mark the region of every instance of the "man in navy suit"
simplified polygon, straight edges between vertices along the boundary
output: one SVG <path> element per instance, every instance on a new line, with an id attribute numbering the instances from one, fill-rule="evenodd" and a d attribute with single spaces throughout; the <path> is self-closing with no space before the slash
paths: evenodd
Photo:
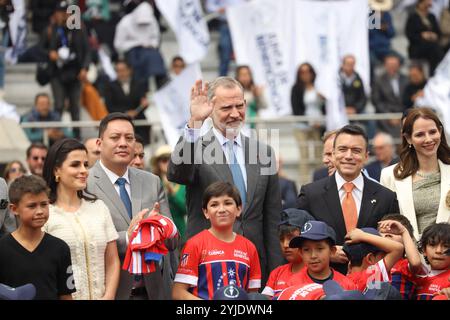
<path id="1" fill-rule="evenodd" d="M 334 140 L 337 130 L 332 130 L 334 131 L 329 131 L 324 134 L 322 140 L 324 144 L 323 149 L 323 155 L 322 162 L 326 166 L 315 170 L 313 174 L 313 181 L 319 180 L 333 174 L 335 170 L 335 167 L 332 160 L 332 156 L 333 144 Z"/>
<path id="2" fill-rule="evenodd" d="M 310 212 L 317 220 L 325 222 L 336 231 L 337 252 L 332 258 L 333 266 L 336 270 L 345 273 L 348 261 L 342 249 L 346 233 L 354 228 L 371 227 L 375 228 L 383 216 L 389 213 L 398 213 L 399 209 L 396 194 L 388 189 L 366 177 L 362 172 L 363 167 L 368 158 L 368 139 L 363 129 L 354 125 L 347 125 L 340 129 L 336 134 L 333 147 L 334 164 L 337 171 L 332 175 L 315 182 L 302 186 L 298 199 L 298 208 Z M 347 210 L 349 201 L 352 205 L 352 210 Z"/>

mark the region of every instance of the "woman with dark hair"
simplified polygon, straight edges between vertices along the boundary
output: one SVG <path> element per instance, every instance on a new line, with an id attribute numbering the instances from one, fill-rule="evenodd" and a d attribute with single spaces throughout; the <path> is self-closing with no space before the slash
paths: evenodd
<path id="1" fill-rule="evenodd" d="M 244 98 L 247 104 L 246 115 L 246 119 L 254 119 L 257 115 L 258 111 L 267 107 L 267 103 L 264 96 L 263 88 L 255 85 L 250 67 L 246 65 L 241 65 L 236 68 L 235 75 L 235 79 L 240 82 L 244 89 Z M 255 126 L 252 122 L 249 127 L 254 128 Z"/>
<path id="2" fill-rule="evenodd" d="M 77 300 L 114 299 L 119 282 L 120 264 L 116 243 L 118 236 L 108 209 L 104 203 L 86 190 L 88 173 L 87 151 L 84 145 L 74 139 L 61 139 L 51 146 L 45 161 L 43 176 L 50 188 L 50 202 L 49 219 L 44 227 L 45 231 L 65 241 L 70 247 L 74 280 L 76 288 L 73 298 Z"/>
<path id="3" fill-rule="evenodd" d="M 399 155 L 399 162 L 382 170 L 380 183 L 397 193 L 398 200 L 401 214 L 405 215 L 410 221 L 415 231 L 414 237 L 418 240 L 424 229 L 432 224 L 450 221 L 450 209 L 446 205 L 446 196 L 450 189 L 450 148 L 447 142 L 443 126 L 437 115 L 429 108 L 414 108 L 409 111 L 405 119 L 402 131 L 402 142 Z"/>
<path id="4" fill-rule="evenodd" d="M 297 74 L 296 81 L 291 90 L 291 103 L 293 115 L 302 115 L 319 118 L 324 114 L 325 108 L 325 101 L 322 95 L 318 92 L 314 86 L 316 75 L 315 71 L 311 64 L 307 63 L 302 63 L 297 70 Z M 323 129 L 323 127 L 320 122 L 311 120 L 307 123 L 302 123 L 296 124 L 296 130 L 294 131 L 300 152 L 300 159 L 306 159 L 310 158 L 309 153 L 310 148 L 308 144 L 313 143 L 314 158 L 321 158 L 321 145 L 320 139 Z M 299 161 L 299 167 L 301 182 L 305 183 L 310 180 L 310 173 L 311 169 L 306 161 Z"/>
<path id="5" fill-rule="evenodd" d="M 18 160 L 16 160 L 9 162 L 6 166 L 4 172 L 3 177 L 8 185 L 9 185 L 16 179 L 24 175 L 27 171 L 23 164 Z"/>

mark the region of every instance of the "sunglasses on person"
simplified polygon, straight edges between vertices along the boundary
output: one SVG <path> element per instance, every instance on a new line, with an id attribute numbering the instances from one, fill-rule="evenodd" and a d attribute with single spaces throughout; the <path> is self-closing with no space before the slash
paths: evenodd
<path id="1" fill-rule="evenodd" d="M 26 173 L 24 172 L 26 171 L 21 168 L 10 168 L 9 171 L 10 173 L 14 173 L 19 172 Z"/>
<path id="2" fill-rule="evenodd" d="M 40 160 L 45 161 L 46 157 L 42 157 L 34 156 L 33 155 L 32 160 L 37 161 L 40 159 Z"/>

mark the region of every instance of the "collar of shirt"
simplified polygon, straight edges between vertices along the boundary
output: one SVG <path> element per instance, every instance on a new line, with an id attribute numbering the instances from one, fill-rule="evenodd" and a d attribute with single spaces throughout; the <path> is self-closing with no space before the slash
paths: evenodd
<path id="1" fill-rule="evenodd" d="M 229 139 L 225 137 L 214 127 L 212 128 L 213 132 L 216 138 L 219 142 L 222 147 L 225 147 L 225 145 L 229 140 Z M 241 135 L 240 133 L 235 137 L 234 141 L 237 145 L 238 147 L 242 148 L 242 144 Z"/>
<path id="2" fill-rule="evenodd" d="M 349 181 L 353 183 L 356 189 L 362 193 L 363 191 L 364 184 L 364 180 L 362 174 L 360 173 L 353 181 Z M 347 181 L 340 175 L 338 171 L 336 171 L 335 177 L 338 191 L 340 190 Z"/>
<path id="3" fill-rule="evenodd" d="M 116 183 L 117 179 L 121 177 L 120 176 L 119 176 L 110 170 L 105 166 L 104 165 L 100 159 L 99 161 L 100 165 L 105 172 L 108 177 L 113 185 L 117 187 Z M 129 173 L 128 167 L 127 169 L 123 176 L 122 177 L 123 178 L 127 181 L 126 185 L 130 186 Z"/>

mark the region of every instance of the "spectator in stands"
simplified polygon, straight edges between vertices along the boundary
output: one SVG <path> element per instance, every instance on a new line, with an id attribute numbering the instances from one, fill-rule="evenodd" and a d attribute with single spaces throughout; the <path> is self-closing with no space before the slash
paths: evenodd
<path id="1" fill-rule="evenodd" d="M 123 112 L 125 113 L 134 119 L 146 119 L 144 112 L 149 105 L 149 103 L 146 96 L 148 87 L 145 81 L 134 76 L 134 71 L 128 63 L 123 60 L 119 60 L 115 66 L 117 77 L 117 79 L 106 84 L 104 90 L 104 94 L 103 94 L 107 108 L 110 113 L 115 112 Z M 136 131 L 143 139 L 146 146 L 150 141 L 150 126 L 141 126 L 136 127 Z"/>
<path id="2" fill-rule="evenodd" d="M 389 11 L 392 9 L 392 1 L 386 1 L 372 0 L 368 2 L 372 11 L 373 10 L 380 13 L 380 28 L 370 28 L 369 31 L 370 64 L 371 68 L 371 77 L 374 73 L 375 66 L 384 61 L 385 56 L 391 52 L 391 40 L 395 35 L 395 30 L 391 15 Z"/>
<path id="3" fill-rule="evenodd" d="M 244 65 L 236 67 L 235 75 L 235 79 L 240 82 L 244 89 L 244 97 L 246 101 L 247 105 L 247 111 L 246 118 L 250 120 L 254 119 L 257 115 L 258 111 L 267 107 L 267 103 L 264 97 L 264 91 L 263 87 L 255 85 L 253 79 L 252 73 L 249 66 Z M 254 128 L 256 126 L 250 122 L 250 127 Z"/>
<path id="4" fill-rule="evenodd" d="M 381 170 L 384 168 L 393 164 L 397 161 L 394 156 L 394 145 L 392 136 L 384 132 L 380 132 L 375 135 L 372 144 L 373 144 L 372 148 L 374 152 L 376 160 L 370 163 L 366 166 L 366 170 L 370 177 L 378 181 L 380 181 Z"/>
<path id="5" fill-rule="evenodd" d="M 450 148 L 447 143 L 444 127 L 435 113 L 429 108 L 413 108 L 407 114 L 403 128 L 402 143 L 400 148 L 398 164 L 390 166 L 382 170 L 380 183 L 397 193 L 400 209 L 400 213 L 407 217 L 413 226 L 415 239 L 419 239 L 425 228 L 436 223 L 450 221 L 450 209 L 445 204 L 445 198 L 450 186 Z"/>
<path id="6" fill-rule="evenodd" d="M 291 103 L 293 115 L 298 115 L 314 117 L 321 117 L 325 110 L 324 99 L 314 86 L 316 75 L 315 71 L 311 64 L 307 63 L 302 63 L 297 70 L 297 74 L 296 81 L 291 90 Z M 312 120 L 307 123 L 301 123 L 297 124 L 294 132 L 298 145 L 300 153 L 300 159 L 306 159 L 310 158 L 308 144 L 317 142 L 317 145 L 314 145 L 314 158 L 320 158 L 320 152 L 318 147 L 322 128 L 322 123 Z M 299 170 L 302 184 L 309 179 L 310 169 L 306 161 L 299 161 Z"/>
<path id="7" fill-rule="evenodd" d="M 160 42 L 160 34 L 159 27 L 154 15 L 154 12 L 151 5 L 144 1 L 138 5 L 135 9 L 121 19 L 116 28 L 116 32 L 114 40 L 114 45 L 119 54 L 124 54 L 129 65 L 133 68 L 136 78 L 145 82 L 148 89 L 148 78 L 154 76 L 157 88 L 160 88 L 168 79 L 166 70 L 163 58 L 159 50 Z"/>
<path id="8" fill-rule="evenodd" d="M 231 35 L 229 27 L 226 16 L 227 7 L 238 4 L 244 2 L 244 0 L 207 0 L 205 5 L 207 13 L 216 13 L 220 14 L 218 18 L 219 23 L 218 27 L 220 36 L 218 48 L 220 64 L 219 65 L 219 76 L 228 76 L 228 71 L 229 65 L 232 57 L 233 51 Z"/>
<path id="9" fill-rule="evenodd" d="M 423 96 L 423 89 L 427 82 L 422 65 L 419 63 L 413 63 L 409 69 L 409 81 L 405 88 L 403 95 L 402 101 L 405 108 L 411 108 L 414 106 L 416 99 Z"/>
<path id="10" fill-rule="evenodd" d="M 316 181 L 326 177 L 330 176 L 334 173 L 336 169 L 333 160 L 333 153 L 332 155 L 333 149 L 334 139 L 336 135 L 337 130 L 325 132 L 322 139 L 323 143 L 323 148 L 322 163 L 326 166 L 315 170 L 313 174 L 313 181 Z"/>
<path id="11" fill-rule="evenodd" d="M 66 99 L 67 98 L 72 121 L 76 121 L 80 120 L 80 105 L 81 83 L 86 80 L 87 70 L 90 63 L 90 52 L 86 33 L 84 25 L 79 28 L 69 27 L 67 22 L 68 16 L 67 9 L 68 5 L 67 1 L 62 1 L 58 3 L 55 15 L 55 19 L 56 23 L 53 27 L 49 48 L 49 56 L 50 60 L 53 64 L 54 70 L 50 83 L 55 101 L 55 109 L 61 116 L 64 109 Z M 79 128 L 74 128 L 74 137 L 80 139 L 80 132 Z"/>
<path id="12" fill-rule="evenodd" d="M 355 70 L 355 65 L 356 61 L 354 55 L 347 55 L 343 57 L 342 63 L 341 70 L 339 74 L 343 93 L 345 101 L 346 111 L 348 115 L 360 113 L 364 112 L 367 101 L 362 80 L 358 73 Z"/>
<path id="13" fill-rule="evenodd" d="M 384 71 L 375 81 L 372 91 L 372 101 L 375 107 L 376 112 L 380 113 L 403 112 L 405 109 L 402 102 L 402 98 L 407 82 L 407 77 L 400 72 L 401 61 L 399 56 L 395 54 L 390 54 L 385 57 L 384 64 Z M 377 122 L 379 129 L 390 134 L 394 137 L 398 137 L 400 130 L 400 119 L 391 119 L 389 120 L 383 120 Z"/>
<path id="14" fill-rule="evenodd" d="M 151 160 L 152 171 L 155 175 L 159 176 L 163 184 L 166 193 L 168 197 L 169 207 L 175 224 L 180 234 L 180 240 L 179 247 L 182 247 L 187 239 L 186 234 L 187 206 L 186 208 L 186 186 L 184 185 L 171 182 L 167 179 L 167 174 L 169 161 L 172 150 L 170 146 L 166 145 L 161 145 L 156 151 Z"/>
<path id="15" fill-rule="evenodd" d="M 430 76 L 433 75 L 434 71 L 442 57 L 442 51 L 439 43 L 441 32 L 439 25 L 435 16 L 430 11 L 432 4 L 432 0 L 418 0 L 416 4 L 415 10 L 410 13 L 407 20 L 405 30 L 406 35 L 409 41 L 408 53 L 410 59 L 425 60 L 429 65 L 429 72 Z"/>
<path id="16" fill-rule="evenodd" d="M 86 147 L 88 159 L 88 165 L 90 169 L 100 158 L 100 152 L 99 148 L 97 144 L 97 138 L 90 138 L 85 140 L 84 145 Z"/>
<path id="17" fill-rule="evenodd" d="M 51 110 L 51 103 L 49 95 L 45 93 L 38 93 L 35 97 L 34 106 L 30 112 L 25 114 L 21 118 L 21 122 L 25 123 L 30 122 L 57 122 L 61 121 L 61 117 L 59 113 Z M 62 129 L 58 128 L 25 128 L 24 130 L 28 138 L 32 142 L 44 142 L 44 132 L 48 135 L 50 146 L 56 141 L 62 138 L 67 137 L 71 137 L 71 132 L 66 128 Z"/>
<path id="18" fill-rule="evenodd" d="M 45 161 L 47 155 L 48 149 L 44 144 L 37 142 L 32 144 L 27 148 L 26 153 L 27 158 L 26 160 L 29 172 L 35 175 L 42 176 L 43 172 L 44 161 Z"/>
<path id="19" fill-rule="evenodd" d="M 186 66 L 184 59 L 180 56 L 176 56 L 172 59 L 171 66 L 171 71 L 172 77 L 179 75 L 185 68 Z"/>
<path id="20" fill-rule="evenodd" d="M 138 169 L 144 170 L 145 168 L 144 159 L 145 155 L 144 148 L 143 138 L 137 134 L 136 133 L 135 137 L 134 156 L 129 165 L 130 167 L 134 167 Z M 172 214 L 174 213 L 171 210 Z"/>
<path id="21" fill-rule="evenodd" d="M 27 172 L 25 167 L 22 163 L 22 162 L 18 160 L 16 160 L 9 162 L 6 166 L 3 175 L 3 177 L 8 185 L 9 185 L 16 179 L 22 176 Z"/>

